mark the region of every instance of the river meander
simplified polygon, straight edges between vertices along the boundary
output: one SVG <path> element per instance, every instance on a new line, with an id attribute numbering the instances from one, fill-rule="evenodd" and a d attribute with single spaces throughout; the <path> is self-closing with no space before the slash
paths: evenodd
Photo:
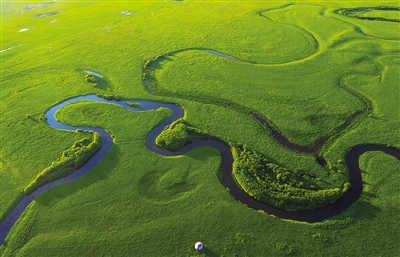
<path id="1" fill-rule="evenodd" d="M 171 151 L 157 147 L 155 143 L 155 139 L 167 125 L 184 116 L 184 111 L 179 105 L 172 103 L 166 103 L 138 100 L 129 100 L 129 101 L 141 104 L 142 108 L 137 108 L 128 106 L 125 101 L 108 100 L 94 95 L 87 95 L 72 98 L 64 101 L 50 108 L 46 113 L 47 121 L 48 125 L 57 129 L 74 131 L 78 129 L 95 131 L 101 134 L 103 143 L 101 149 L 93 156 L 80 168 L 69 175 L 60 179 L 47 184 L 39 188 L 29 195 L 25 195 L 0 225 L 0 244 L 3 244 L 5 238 L 12 227 L 16 222 L 29 204 L 40 194 L 54 187 L 80 178 L 92 170 L 106 155 L 113 144 L 112 136 L 102 128 L 98 128 L 74 126 L 63 124 L 57 121 L 54 114 L 61 108 L 71 103 L 79 101 L 90 101 L 107 103 L 119 105 L 129 110 L 136 111 L 140 111 L 155 110 L 159 108 L 167 108 L 172 110 L 173 114 L 161 124 L 156 126 L 148 135 L 146 141 L 146 147 L 157 154 L 168 156 L 182 155 L 195 148 L 201 146 L 208 146 L 216 148 L 220 152 L 221 158 L 222 182 L 223 187 L 229 188 L 230 194 L 237 200 L 251 208 L 264 211 L 280 218 L 287 219 L 310 222 L 319 222 L 338 214 L 345 210 L 358 199 L 362 191 L 362 179 L 358 161 L 360 156 L 367 151 L 381 151 L 391 155 L 400 160 L 400 152 L 395 149 L 380 145 L 366 144 L 357 145 L 348 152 L 345 158 L 345 161 L 350 173 L 350 182 L 352 186 L 338 201 L 333 204 L 309 211 L 294 211 L 279 209 L 262 202 L 256 200 L 243 191 L 236 183 L 232 175 L 232 167 L 233 159 L 231 149 L 224 143 L 215 139 L 195 139 L 190 143 L 177 151 Z M 259 122 L 264 122 L 260 116 Z M 283 145 L 290 149 L 290 145 Z M 284 137 L 280 133 L 279 137 Z"/>

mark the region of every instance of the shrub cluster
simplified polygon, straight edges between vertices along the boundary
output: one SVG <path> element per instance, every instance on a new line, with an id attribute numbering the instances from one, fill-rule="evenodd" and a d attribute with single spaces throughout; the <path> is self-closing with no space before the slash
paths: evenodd
<path id="1" fill-rule="evenodd" d="M 93 141 L 86 139 L 82 139 L 77 141 L 67 150 L 63 151 L 62 156 L 55 161 L 53 161 L 51 165 L 38 174 L 35 178 L 29 185 L 24 188 L 24 193 L 29 194 L 41 186 L 52 181 L 59 179 L 68 175 L 80 167 L 92 156 L 101 148 L 102 144 L 102 139 L 99 133 L 95 132 L 93 135 Z"/>
<path id="2" fill-rule="evenodd" d="M 168 126 L 157 136 L 156 141 L 156 145 L 161 148 L 164 148 L 170 150 L 175 151 L 181 148 L 187 144 L 188 142 L 192 140 L 192 138 L 188 132 L 186 124 L 177 121 Z"/>
<path id="3" fill-rule="evenodd" d="M 95 87 L 99 85 L 100 81 L 100 79 L 94 75 L 92 74 L 87 74 L 89 73 L 85 74 L 85 80 L 90 83 L 91 83 L 93 87 Z"/>
<path id="4" fill-rule="evenodd" d="M 44 113 L 40 114 L 39 119 L 39 120 L 44 121 L 48 120 L 47 119 L 46 115 L 47 114 Z"/>
<path id="5" fill-rule="evenodd" d="M 245 146 L 238 145 L 233 150 L 234 159 L 233 168 L 233 174 L 239 186 L 247 193 L 256 199 L 267 203 L 278 208 L 294 210 L 310 210 L 331 204 L 338 200 L 350 186 L 348 182 L 343 189 L 336 188 L 317 190 L 310 186 L 309 188 L 305 185 L 300 176 L 295 172 L 291 172 L 285 168 L 269 162 L 259 154 L 249 149 Z"/>
<path id="6" fill-rule="evenodd" d="M 143 106 L 139 103 L 129 102 L 126 102 L 127 105 L 131 107 L 141 108 Z"/>
<path id="7" fill-rule="evenodd" d="M 364 7 L 362 8 L 352 8 L 336 10 L 336 14 L 347 16 L 353 18 L 365 20 L 376 20 L 383 21 L 396 22 L 400 22 L 400 19 L 395 19 L 380 17 L 376 17 L 360 16 L 354 13 L 357 12 L 368 10 L 385 10 L 396 11 L 400 11 L 400 7 L 370 7 L 366 8 Z"/>
<path id="8" fill-rule="evenodd" d="M 121 100 L 121 96 L 117 95 L 101 94 L 96 94 L 96 96 L 109 100 L 115 100 L 117 101 Z"/>

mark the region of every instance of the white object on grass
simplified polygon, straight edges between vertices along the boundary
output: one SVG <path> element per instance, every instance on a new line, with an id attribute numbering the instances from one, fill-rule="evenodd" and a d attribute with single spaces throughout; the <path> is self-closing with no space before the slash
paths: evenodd
<path id="1" fill-rule="evenodd" d="M 22 29 L 21 29 L 17 32 L 24 32 L 29 30 L 29 28 L 24 28 Z"/>
<path id="2" fill-rule="evenodd" d="M 82 70 L 83 72 L 91 74 L 101 78 L 103 77 L 103 75 L 99 73 L 89 70 Z"/>
<path id="3" fill-rule="evenodd" d="M 1 50 L 0 49 L 0 53 L 2 53 L 17 47 L 23 45 L 21 44 L 14 46 Z"/>
<path id="4" fill-rule="evenodd" d="M 195 245 L 195 249 L 199 251 L 203 249 L 203 244 L 201 242 L 197 242 Z"/>

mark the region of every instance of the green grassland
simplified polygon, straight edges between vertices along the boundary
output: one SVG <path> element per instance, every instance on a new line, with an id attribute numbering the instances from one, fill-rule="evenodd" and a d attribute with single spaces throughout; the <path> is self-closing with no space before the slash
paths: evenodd
<path id="1" fill-rule="evenodd" d="M 337 9 L 365 6 L 399 6 L 397 1 L 329 2 L 242 1 L 238 2 L 186 1 L 140 2 L 75 1 L 59 2 L 30 10 L 25 10 L 26 2 L 1 2 L 2 28 L 1 50 L 17 46 L 1 53 L 1 124 L 0 221 L 23 195 L 23 189 L 77 140 L 91 139 L 90 135 L 51 128 L 43 119 L 43 114 L 49 107 L 68 98 L 86 94 L 120 95 L 126 102 L 136 98 L 179 103 L 185 110 L 184 124 L 225 141 L 244 144 L 270 162 L 289 170 L 302 170 L 314 175 L 321 187 L 332 188 L 347 182 L 347 169 L 343 162 L 346 152 L 359 143 L 373 143 L 400 147 L 399 23 L 356 19 L 334 13 Z M 165 109 L 142 112 L 128 111 L 118 106 L 84 101 L 65 106 L 57 114 L 57 118 L 66 124 L 106 128 L 115 139 L 115 144 L 96 168 L 80 179 L 52 189 L 36 198 L 28 207 L 0 248 L 0 256 L 316 256 L 397 256 L 400 250 L 397 240 L 399 231 L 397 193 L 400 165 L 396 159 L 382 153 L 370 152 L 360 158 L 364 189 L 360 199 L 344 212 L 323 222 L 313 224 L 283 220 L 248 207 L 234 199 L 220 182 L 220 158 L 217 150 L 207 147 L 197 148 L 179 157 L 164 157 L 147 150 L 144 143 L 148 132 L 172 113 Z M 320 153 L 328 162 L 326 169 L 317 164 L 313 155 L 291 151 L 279 144 L 267 130 L 244 111 L 249 109 L 266 118 L 291 141 L 300 145 L 313 145 L 321 139 L 327 140 Z M 142 80 L 143 65 L 147 60 L 183 49 L 198 49 L 178 52 L 152 64 L 150 68 L 155 95 L 150 94 Z M 85 68 L 105 75 L 98 82 L 85 77 Z M 393 18 L 396 14 L 380 11 L 366 11 L 365 15 Z M 245 61 L 241 62 L 200 50 L 212 49 Z M 197 241 L 202 241 L 207 249 L 197 254 L 192 245 Z M 60 11 L 54 15 L 39 18 L 35 15 Z M 120 13 L 129 10 L 130 16 Z"/>
<path id="2" fill-rule="evenodd" d="M 337 86 L 341 75 L 345 72 L 351 72 L 343 59 L 339 59 L 332 54 L 321 54 L 314 58 L 312 64 L 310 61 L 297 64 L 288 65 L 284 67 L 276 66 L 266 67 L 262 65 L 255 66 L 224 59 L 207 53 L 193 51 L 170 57 L 170 61 L 162 62 L 160 72 L 156 71 L 155 78 L 157 82 L 156 92 L 165 93 L 181 96 L 193 96 L 208 99 L 213 98 L 217 101 L 221 99 L 240 104 L 257 112 L 268 119 L 292 141 L 300 145 L 310 145 L 331 133 L 346 120 L 348 116 L 363 108 L 362 102 L 345 90 Z M 360 72 L 365 71 L 376 72 L 369 62 L 365 61 L 355 67 Z M 336 73 L 331 69 L 323 68 L 331 66 L 338 69 Z M 298 82 L 300 78 L 304 76 L 303 72 L 308 73 L 307 77 Z M 327 60 L 324 64 L 321 60 Z"/>
<path id="3" fill-rule="evenodd" d="M 266 254 L 276 256 L 294 254 L 312 256 L 319 256 L 321 252 L 332 256 L 340 250 L 347 254 L 359 254 L 367 249 L 377 256 L 383 250 L 389 254 L 396 255 L 397 245 L 392 239 L 397 233 L 394 228 L 397 218 L 391 219 L 386 215 L 399 209 L 396 205 L 397 199 L 390 189 L 395 191 L 398 161 L 384 154 L 374 153 L 364 155 L 361 164 L 367 187 L 361 199 L 346 212 L 328 221 L 312 225 L 295 222 L 288 222 L 248 208 L 233 200 L 227 191 L 222 188 L 217 178 L 219 159 L 216 151 L 209 148 L 199 148 L 183 156 L 170 158 L 156 157 L 144 147 L 143 139 L 151 125 L 145 122 L 156 123 L 165 117 L 161 112 L 143 113 L 132 113 L 115 106 L 91 103 L 77 103 L 60 111 L 58 118 L 64 122 L 105 126 L 116 138 L 116 143 L 103 163 L 82 179 L 53 189 L 51 194 L 43 194 L 31 205 L 18 225 L 18 230 L 10 238 L 4 251 L 5 256 L 15 254 L 37 256 L 45 251 L 50 253 L 56 248 L 61 250 L 60 255 L 85 255 L 122 254 L 151 256 L 158 255 L 194 255 L 191 242 L 200 238 L 208 244 L 204 256 L 215 254 L 231 256 L 237 253 L 250 256 Z M 355 234 L 359 235 L 361 230 L 365 242 L 355 247 L 342 248 Z M 122 118 L 133 122 L 121 125 L 116 122 Z M 141 244 L 139 249 L 132 246 L 132 241 Z M 386 164 L 381 170 L 382 161 Z M 99 113 L 95 117 L 90 113 Z"/>
<path id="4" fill-rule="evenodd" d="M 337 11 L 338 14 L 346 16 L 357 19 L 368 20 L 380 21 L 391 22 L 400 22 L 400 8 L 398 7 L 361 7 L 359 8 L 351 8 L 341 9 Z"/>
<path id="5" fill-rule="evenodd" d="M 35 179 L 30 182 L 27 187 L 24 188 L 24 194 L 30 194 L 39 187 L 52 181 L 54 181 L 66 176 L 72 173 L 79 168 L 97 152 L 101 148 L 102 144 L 102 139 L 100 134 L 95 132 L 88 132 L 93 134 L 93 139 L 90 140 L 86 139 L 82 139 L 75 142 L 71 147 L 64 151 L 61 156 L 48 167 L 38 174 Z"/>
<path id="6" fill-rule="evenodd" d="M 372 10 L 370 11 L 369 11 L 362 13 L 362 16 L 367 17 L 382 17 L 390 19 L 400 19 L 400 13 L 397 9 L 397 11 L 388 11 L 376 10 Z"/>

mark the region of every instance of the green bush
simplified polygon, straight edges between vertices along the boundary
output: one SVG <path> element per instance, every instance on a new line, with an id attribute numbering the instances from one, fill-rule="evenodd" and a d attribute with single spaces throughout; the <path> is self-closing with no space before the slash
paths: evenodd
<path id="1" fill-rule="evenodd" d="M 121 100 L 121 96 L 117 95 L 100 94 L 99 94 L 95 94 L 99 97 L 109 100 L 114 100 L 118 101 Z"/>
<path id="2" fill-rule="evenodd" d="M 95 132 L 93 135 L 93 140 L 86 139 L 82 139 L 77 141 L 68 149 L 63 152 L 60 158 L 59 158 L 37 175 L 33 181 L 28 184 L 24 189 L 25 194 L 29 194 L 41 186 L 52 181 L 59 179 L 68 175 L 80 167 L 92 156 L 101 148 L 102 144 L 102 139 L 99 133 Z"/>
<path id="3" fill-rule="evenodd" d="M 233 174 L 239 186 L 247 193 L 256 199 L 267 203 L 278 208 L 296 210 L 310 210 L 331 204 L 338 200 L 350 186 L 350 182 L 345 184 L 343 190 L 339 188 L 324 189 L 316 190 L 314 185 L 306 186 L 304 182 L 305 178 L 301 177 L 300 172 L 294 171 L 290 171 L 273 163 L 269 163 L 266 159 L 259 154 L 249 149 L 245 146 L 238 145 L 233 150 L 234 161 L 233 166 Z"/>
<path id="4" fill-rule="evenodd" d="M 368 10 L 368 11 L 373 10 L 383 10 L 396 11 L 400 11 L 400 7 L 371 7 L 365 8 L 367 7 L 362 7 L 360 8 L 350 8 L 340 9 L 335 11 L 337 14 L 346 16 L 357 19 L 368 20 L 375 20 L 393 22 L 400 22 L 400 19 L 394 19 L 382 17 L 375 17 L 363 16 L 357 15 L 358 12 L 362 12 Z"/>
<path id="5" fill-rule="evenodd" d="M 47 119 L 46 115 L 47 114 L 44 113 L 40 114 L 39 119 L 39 120 L 44 121 L 48 120 Z"/>
<path id="6" fill-rule="evenodd" d="M 127 105 L 131 107 L 141 108 L 143 106 L 141 104 L 132 102 L 126 102 Z"/>
<path id="7" fill-rule="evenodd" d="M 85 80 L 90 83 L 97 84 L 100 82 L 100 79 L 94 75 L 92 74 L 85 74 Z"/>
<path id="8" fill-rule="evenodd" d="M 348 190 L 351 186 L 352 185 L 348 182 L 346 182 L 343 187 L 343 193 L 347 192 Z"/>
<path id="9" fill-rule="evenodd" d="M 143 66 L 143 68 L 145 68 L 146 69 L 150 64 L 151 63 L 150 60 L 147 60 Z"/>
<path id="10" fill-rule="evenodd" d="M 165 128 L 156 139 L 156 145 L 162 148 L 164 148 L 170 150 L 175 151 L 181 148 L 190 141 L 192 140 L 192 138 L 188 132 L 186 124 L 179 122 L 175 122 Z"/>

